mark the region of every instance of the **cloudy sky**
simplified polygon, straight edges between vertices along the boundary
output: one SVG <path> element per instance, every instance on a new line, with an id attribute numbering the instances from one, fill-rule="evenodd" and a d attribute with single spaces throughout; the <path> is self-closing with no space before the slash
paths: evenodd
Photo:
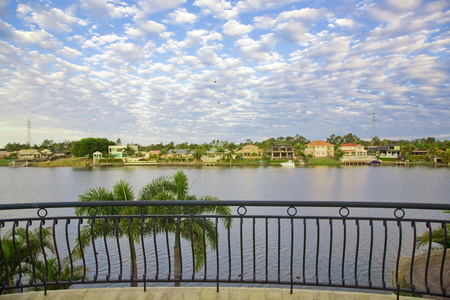
<path id="1" fill-rule="evenodd" d="M 0 0 L 0 147 L 9 142 L 25 143 L 27 139 L 27 119 L 31 121 L 32 143 L 39 144 L 45 139 L 52 139 L 58 142 L 86 137 L 103 137 L 142 144 L 178 142 L 203 143 L 218 139 L 239 142 L 249 139 L 260 141 L 272 137 L 301 135 L 311 140 L 325 139 L 332 134 L 344 135 L 350 132 L 363 139 L 372 138 L 372 113 L 376 112 L 376 133 L 380 138 L 411 139 L 432 136 L 442 140 L 450 138 L 450 0 L 427 1 L 415 0 L 358 1 L 224 0 L 81 0 L 77 1 L 59 0 Z"/>

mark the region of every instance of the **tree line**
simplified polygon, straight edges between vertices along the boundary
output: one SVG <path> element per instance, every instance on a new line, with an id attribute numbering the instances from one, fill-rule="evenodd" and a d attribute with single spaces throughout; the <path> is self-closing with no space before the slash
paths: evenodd
<path id="1" fill-rule="evenodd" d="M 140 152 L 147 152 L 153 150 L 159 150 L 165 153 L 173 149 L 183 149 L 189 151 L 207 151 L 214 147 L 220 151 L 224 150 L 235 151 L 248 144 L 252 144 L 262 149 L 266 150 L 278 144 L 287 144 L 295 147 L 300 150 L 304 150 L 307 144 L 312 141 L 298 134 L 294 136 L 278 137 L 272 137 L 262 141 L 254 141 L 249 138 L 240 143 L 232 142 L 217 139 L 210 142 L 201 144 L 184 142 L 176 144 L 172 141 L 166 144 L 162 142 L 145 146 L 137 144 Z M 11 152 L 32 148 L 43 150 L 41 149 L 58 150 L 79 157 L 88 155 L 91 156 L 93 152 L 98 151 L 107 154 L 109 145 L 123 145 L 120 138 L 115 141 L 108 140 L 107 138 L 93 138 L 84 138 L 78 141 L 70 141 L 66 140 L 58 143 L 53 140 L 46 139 L 39 145 L 36 144 L 31 147 L 27 144 L 13 143 L 9 143 L 5 146 L 4 150 Z M 433 137 L 422 138 L 411 140 L 400 140 L 380 139 L 376 137 L 369 141 L 362 140 L 351 132 L 343 136 L 332 134 L 326 141 L 333 144 L 338 148 L 343 144 L 348 143 L 355 143 L 360 144 L 366 147 L 371 146 L 385 146 L 391 144 L 399 145 L 410 152 L 415 149 L 426 150 L 431 154 L 436 154 L 440 150 L 450 149 L 450 140 L 440 141 Z"/>

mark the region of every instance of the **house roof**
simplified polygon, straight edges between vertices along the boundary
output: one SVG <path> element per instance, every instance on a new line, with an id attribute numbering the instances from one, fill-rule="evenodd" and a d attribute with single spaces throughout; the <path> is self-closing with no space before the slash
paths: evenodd
<path id="1" fill-rule="evenodd" d="M 312 142 L 308 144 L 306 145 L 308 146 L 333 146 L 335 145 L 321 140 L 317 140 Z"/>
<path id="2" fill-rule="evenodd" d="M 41 152 L 35 149 L 22 149 L 18 151 L 18 154 L 21 155 L 28 155 L 36 153 L 41 153 Z"/>

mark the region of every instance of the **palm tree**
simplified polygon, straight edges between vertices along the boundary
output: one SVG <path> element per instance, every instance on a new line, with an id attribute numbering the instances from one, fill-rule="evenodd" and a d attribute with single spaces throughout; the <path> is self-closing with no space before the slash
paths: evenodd
<path id="1" fill-rule="evenodd" d="M 42 282 L 46 279 L 47 282 L 62 282 L 71 280 L 75 281 L 83 279 L 84 273 L 84 269 L 82 265 L 73 266 L 73 269 L 70 263 L 68 257 L 62 259 L 60 263 L 55 256 L 47 260 L 47 264 L 41 260 L 37 261 L 35 264 L 34 278 L 38 281 Z M 47 287 L 48 290 L 70 289 L 71 284 L 59 284 L 53 285 Z M 26 266 L 26 271 L 29 273 L 33 272 L 30 266 Z M 43 290 L 39 287 L 36 287 L 35 290 Z"/>
<path id="2" fill-rule="evenodd" d="M 137 277 L 137 268 L 135 244 L 139 242 L 141 235 L 150 232 L 146 230 L 141 231 L 141 226 L 139 221 L 135 219 L 128 221 L 124 219 L 105 219 L 105 222 L 97 222 L 93 219 L 89 219 L 88 224 L 82 228 L 80 236 L 77 240 L 74 250 L 74 255 L 81 256 L 81 251 L 97 238 L 105 236 L 109 237 L 124 236 L 128 236 L 130 241 L 130 268 L 132 271 L 132 279 Z M 112 192 L 101 187 L 88 190 L 83 194 L 78 197 L 80 201 L 134 201 L 134 194 L 130 185 L 122 180 L 120 181 L 114 185 Z M 117 215 L 132 215 L 139 214 L 136 207 L 109 206 L 107 207 L 98 207 L 98 215 L 114 216 Z M 86 215 L 90 215 L 89 207 L 80 207 L 75 209 L 76 216 Z M 133 287 L 137 286 L 137 283 L 132 282 L 131 285 Z"/>
<path id="3" fill-rule="evenodd" d="M 3 261 L 0 265 L 0 282 L 6 282 L 7 285 L 12 286 L 15 279 L 21 280 L 23 275 L 29 275 L 34 278 L 33 268 L 40 260 L 43 255 L 46 254 L 46 250 L 54 254 L 55 250 L 52 240 L 53 235 L 52 234 L 51 227 L 41 227 L 30 230 L 28 228 L 19 227 L 13 231 L 11 230 L 5 233 L 1 240 L 1 246 L 0 261 Z M 2 290 L 1 294 L 6 292 Z"/>
<path id="4" fill-rule="evenodd" d="M 80 256 L 82 250 L 96 239 L 105 236 L 109 237 L 128 236 L 130 243 L 130 267 L 132 271 L 132 278 L 137 278 L 136 244 L 140 241 L 142 235 L 169 231 L 175 234 L 174 257 L 174 278 L 179 280 L 181 276 L 180 251 L 180 237 L 188 240 L 193 236 L 195 264 L 195 271 L 199 271 L 203 266 L 205 261 L 203 245 L 208 244 L 212 249 L 216 249 L 216 235 L 214 223 L 210 220 L 187 218 L 167 218 L 159 218 L 155 224 L 155 229 L 152 222 L 147 222 L 142 226 L 141 221 L 136 219 L 122 220 L 99 222 L 89 218 L 88 224 L 82 228 L 80 236 L 77 240 L 74 253 Z M 187 177 L 182 170 L 170 177 L 160 177 L 143 187 L 137 200 L 197 200 L 195 195 L 188 195 L 189 190 Z M 135 200 L 134 194 L 129 184 L 121 180 L 113 187 L 112 192 L 102 188 L 91 189 L 79 196 L 80 201 L 131 201 Z M 112 207 L 98 207 L 98 214 L 107 216 L 120 215 L 139 215 L 138 209 L 134 207 L 126 207 L 114 206 Z M 147 214 L 188 215 L 189 208 L 166 206 L 158 207 L 151 207 Z M 229 207 L 216 206 L 198 207 L 195 213 L 200 214 L 209 213 L 227 215 L 231 213 Z M 89 215 L 89 207 L 75 208 L 75 214 L 79 216 L 84 215 Z M 216 197 L 207 196 L 197 199 L 200 200 L 217 200 Z M 206 242 L 203 238 L 203 230 L 205 230 Z M 130 286 L 138 286 L 133 281 Z M 179 286 L 179 281 L 174 284 Z M 228 226 L 229 222 L 223 224 Z"/>
<path id="5" fill-rule="evenodd" d="M 214 221 L 196 218 L 179 218 L 162 218 L 158 220 L 155 228 L 157 232 L 164 232 L 168 231 L 175 234 L 174 251 L 173 255 L 174 259 L 174 280 L 180 280 L 181 276 L 181 263 L 180 238 L 188 240 L 192 240 L 194 252 L 194 268 L 196 273 L 204 266 L 206 258 L 204 245 L 209 246 L 214 250 L 218 247 L 216 243 L 217 238 Z M 170 177 L 160 177 L 154 180 L 149 184 L 143 187 L 140 193 L 139 200 L 189 200 L 208 201 L 217 200 L 219 199 L 210 195 L 198 198 L 194 195 L 189 195 L 189 188 L 187 176 L 182 170 Z M 152 214 L 181 215 L 189 213 L 189 207 L 161 206 L 154 206 L 152 209 Z M 229 207 L 221 206 L 201 206 L 196 208 L 196 215 L 207 214 L 230 215 L 231 211 Z M 228 228 L 231 225 L 229 219 L 222 219 L 223 225 Z M 175 286 L 179 286 L 180 282 L 175 281 Z"/>

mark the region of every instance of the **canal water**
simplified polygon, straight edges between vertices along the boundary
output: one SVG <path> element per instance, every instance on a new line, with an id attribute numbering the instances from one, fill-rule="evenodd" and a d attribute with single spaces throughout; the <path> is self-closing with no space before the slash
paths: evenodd
<path id="1" fill-rule="evenodd" d="M 439 168 L 422 166 L 406 167 L 393 166 L 379 167 L 356 166 L 334 167 L 321 166 L 288 168 L 287 167 L 183 167 L 191 185 L 190 193 L 199 196 L 212 195 L 224 200 L 342 201 L 434 203 L 450 204 L 450 168 L 444 167 Z M 281 269 L 281 276 L 287 276 L 290 265 L 289 257 L 277 260 L 278 247 L 283 254 L 290 251 L 290 228 L 295 228 L 294 233 L 296 237 L 301 237 L 306 225 L 308 229 L 308 245 L 305 249 L 306 253 L 305 267 L 315 271 L 316 253 L 320 256 L 320 264 L 317 268 L 317 274 L 323 281 L 327 279 L 328 267 L 337 276 L 331 276 L 333 280 L 340 280 L 340 273 L 345 273 L 338 267 L 342 254 L 342 221 L 335 222 L 333 231 L 334 263 L 330 268 L 328 259 L 330 234 L 324 229 L 331 227 L 328 221 L 312 222 L 299 220 L 293 226 L 289 220 L 281 220 L 279 224 L 272 219 L 267 226 L 263 219 L 243 224 L 233 223 L 230 253 L 226 249 L 219 254 L 220 261 L 227 261 L 228 256 L 236 257 L 229 268 L 225 267 L 222 276 L 230 276 L 237 280 L 249 273 L 254 266 L 258 274 L 256 279 L 264 280 L 265 264 L 265 251 L 255 253 L 254 248 L 264 248 L 266 244 L 263 239 L 253 240 L 252 227 L 256 228 L 256 232 L 263 232 L 268 228 L 269 247 L 267 251 L 272 253 L 269 259 L 270 268 Z M 103 187 L 111 190 L 115 183 L 121 179 L 131 184 L 136 196 L 144 185 L 161 176 L 170 176 L 182 168 L 178 167 L 143 167 L 101 168 L 16 168 L 4 167 L 0 168 L 0 204 L 11 203 L 60 202 L 77 201 L 79 195 L 92 188 Z M 374 227 L 375 235 L 374 242 L 374 266 L 380 258 L 384 242 L 381 237 L 384 229 L 380 221 L 379 227 Z M 350 269 L 357 269 L 360 274 L 366 272 L 369 258 L 360 256 L 358 269 L 350 256 L 345 263 L 350 265 L 345 271 L 347 277 L 356 277 Z M 249 213 L 273 215 L 286 215 L 286 208 L 249 208 Z M 448 218 L 447 214 L 440 212 L 416 211 L 407 211 L 407 217 L 417 217 L 424 216 L 437 219 Z M 397 250 L 395 244 L 387 245 L 390 267 L 387 280 L 389 284 Z M 362 253 L 368 253 L 368 226 L 359 233 L 361 240 L 359 244 Z M 25 211 L 12 213 L 0 211 L 0 218 L 36 216 L 36 212 Z M 346 229 L 349 236 L 347 247 L 355 247 L 356 227 L 349 223 Z M 302 266 L 302 240 L 297 240 L 294 246 L 298 254 L 294 258 L 294 264 Z M 330 212 L 330 208 L 299 209 L 299 214 L 326 214 Z M 219 243 L 221 248 L 227 249 L 227 232 L 221 231 Z M 210 273 L 214 274 L 215 253 L 211 253 Z M 187 258 L 183 274 L 193 274 Z M 315 274 L 306 274 L 306 281 L 315 281 Z M 106 272 L 105 261 L 100 261 L 100 272 Z M 160 271 L 165 275 L 168 271 L 167 266 L 162 265 Z M 185 243 L 183 253 L 189 253 L 189 244 Z M 368 210 L 361 213 L 370 216 L 374 211 Z M 164 257 L 164 248 L 160 248 L 160 257 Z M 244 240 L 238 239 L 241 231 L 244 235 Z M 281 232 L 281 243 L 278 239 L 277 231 Z M 164 245 L 164 237 L 159 237 L 161 244 Z M 380 268 L 375 266 L 375 272 L 381 273 Z M 113 257 L 113 264 L 117 262 L 117 257 Z M 73 213 L 69 208 L 64 213 Z M 295 276 L 303 279 L 301 273 Z M 258 262 L 253 265 L 253 258 Z M 333 213 L 338 216 L 337 209 Z M 320 242 L 316 236 L 320 236 Z"/>

